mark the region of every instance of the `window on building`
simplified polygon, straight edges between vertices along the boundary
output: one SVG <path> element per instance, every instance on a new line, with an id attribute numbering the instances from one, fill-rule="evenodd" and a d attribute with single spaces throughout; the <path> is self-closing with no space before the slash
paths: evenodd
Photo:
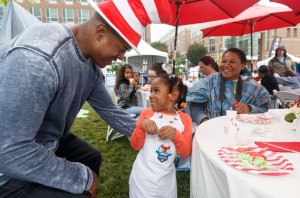
<path id="1" fill-rule="evenodd" d="M 291 28 L 287 28 L 287 37 L 290 37 L 291 35 Z"/>
<path id="2" fill-rule="evenodd" d="M 215 46 L 216 43 L 215 38 L 210 38 L 209 41 L 209 52 L 215 52 L 216 51 Z"/>
<path id="3" fill-rule="evenodd" d="M 66 22 L 74 22 L 74 13 L 73 9 L 69 8 L 64 8 L 65 9 L 62 9 L 63 20 L 64 24 Z"/>
<path id="4" fill-rule="evenodd" d="M 298 29 L 296 28 L 294 28 L 294 31 L 293 36 L 296 37 L 297 37 L 297 35 Z"/>
<path id="5" fill-rule="evenodd" d="M 241 40 L 239 40 L 238 44 L 238 48 L 242 49 L 243 51 L 244 46 L 243 45 L 243 41 Z"/>
<path id="6" fill-rule="evenodd" d="M 62 1 L 69 2 L 73 2 L 73 0 L 64 0 Z"/>
<path id="7" fill-rule="evenodd" d="M 78 22 L 83 22 L 87 20 L 88 20 L 89 16 L 89 11 L 86 9 L 78 9 Z"/>
<path id="8" fill-rule="evenodd" d="M 78 2 L 87 2 L 87 0 L 78 0 Z"/>
<path id="9" fill-rule="evenodd" d="M 35 7 L 31 7 L 30 10 L 29 10 L 32 15 L 33 15 L 41 21 L 42 21 L 41 10 L 41 8 Z"/>
<path id="10" fill-rule="evenodd" d="M 58 22 L 58 9 L 56 8 L 46 8 L 46 16 L 47 14 L 46 18 L 47 22 Z"/>
<path id="11" fill-rule="evenodd" d="M 263 50 L 269 50 L 269 37 L 268 32 L 265 32 L 264 36 L 265 34 L 264 42 L 265 40 L 265 44 L 263 45 L 265 45 L 265 49 Z"/>
<path id="12" fill-rule="evenodd" d="M 242 40 L 242 45 L 241 49 L 245 52 L 246 56 L 248 54 L 250 54 L 249 49 L 251 49 L 251 45 L 252 44 L 248 43 L 248 39 L 244 39 L 246 40 Z"/>

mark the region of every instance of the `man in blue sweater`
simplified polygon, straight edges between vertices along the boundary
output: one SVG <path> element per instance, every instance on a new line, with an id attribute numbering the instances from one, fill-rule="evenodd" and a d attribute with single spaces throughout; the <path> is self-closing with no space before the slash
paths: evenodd
<path id="1" fill-rule="evenodd" d="M 92 1 L 88 0 L 96 12 L 92 18 L 81 24 L 70 27 L 66 25 L 56 24 L 43 24 L 31 27 L 12 40 L 0 47 L 0 165 L 0 197 L 35 197 L 68 198 L 95 197 L 101 160 L 101 153 L 79 138 L 70 133 L 70 129 L 80 109 L 86 101 L 90 104 L 103 120 L 119 132 L 125 135 L 130 135 L 136 124 L 135 120 L 112 102 L 103 82 L 101 69 L 110 64 L 117 59 L 123 59 L 124 53 L 131 48 L 137 49 L 145 25 L 149 23 L 156 23 L 169 22 L 170 12 L 158 13 L 158 6 L 165 7 L 169 5 L 167 0 L 158 2 L 150 0 L 146 2 L 135 0 L 130 1 L 124 0 L 107 1 L 97 4 Z M 155 5 L 160 3 L 165 5 Z"/>

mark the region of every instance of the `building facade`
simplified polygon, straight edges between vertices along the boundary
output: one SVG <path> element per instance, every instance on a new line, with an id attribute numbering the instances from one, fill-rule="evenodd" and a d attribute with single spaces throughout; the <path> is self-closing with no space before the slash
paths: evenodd
<path id="1" fill-rule="evenodd" d="M 17 0 L 16 2 L 44 23 L 49 23 L 53 22 L 74 24 L 82 22 L 88 19 L 92 15 L 94 11 L 92 7 L 88 4 L 87 0 L 36 0 L 33 6 L 29 1 L 25 0 Z M 99 0 L 96 2 L 100 2 L 103 0 Z"/>
<path id="2" fill-rule="evenodd" d="M 238 37 L 222 36 L 224 37 L 207 37 L 203 38 L 202 32 L 200 30 L 202 25 L 194 25 L 186 26 L 183 28 L 179 26 L 177 40 L 179 41 L 177 44 L 177 52 L 181 55 L 186 56 L 189 46 L 194 43 L 198 43 L 203 44 L 207 48 L 208 54 L 214 58 L 218 62 L 220 62 L 223 52 L 227 49 L 231 47 L 237 47 L 241 49 L 246 53 L 248 62 L 247 61 L 247 65 L 251 66 L 251 58 L 252 60 L 253 69 L 256 69 L 256 62 L 268 58 L 272 49 L 272 44 L 274 39 L 280 39 L 280 45 L 284 45 L 289 53 L 297 57 L 300 57 L 300 24 L 296 25 L 298 26 L 265 31 L 263 32 L 253 33 L 252 54 L 252 58 L 251 57 L 251 45 L 250 34 Z M 164 35 L 159 41 L 166 43 L 169 48 L 169 53 L 173 51 L 174 47 L 174 38 L 175 32 L 172 30 Z"/>
<path id="3" fill-rule="evenodd" d="M 249 66 L 251 58 L 255 69 L 256 62 L 268 58 L 272 47 L 273 39 L 280 39 L 280 45 L 284 45 L 289 53 L 300 58 L 300 24 L 295 27 L 290 27 L 271 30 L 253 34 L 253 38 L 252 57 L 251 54 L 251 48 L 250 35 L 247 35 L 239 37 L 209 37 L 203 38 L 202 32 L 200 31 L 201 25 L 194 24 L 196 25 L 183 26 L 178 28 L 176 51 L 181 56 L 186 57 L 187 52 L 190 45 L 196 43 L 203 44 L 207 49 L 209 55 L 219 62 L 223 52 L 230 47 L 238 47 L 246 52 Z M 53 23 L 51 22 L 62 23 L 76 24 L 86 20 L 93 14 L 94 10 L 88 4 L 87 0 L 35 0 L 35 4 L 33 6 L 28 0 L 15 0 L 16 2 L 27 10 L 44 23 Z M 171 30 L 163 36 L 159 41 L 167 44 L 169 54 L 171 57 L 174 50 L 175 30 Z M 143 36 L 147 43 L 151 42 L 150 26 L 147 26 Z M 5 7 L 0 4 L 0 28 Z M 97 0 L 97 2 L 101 2 L 104 0 Z"/>

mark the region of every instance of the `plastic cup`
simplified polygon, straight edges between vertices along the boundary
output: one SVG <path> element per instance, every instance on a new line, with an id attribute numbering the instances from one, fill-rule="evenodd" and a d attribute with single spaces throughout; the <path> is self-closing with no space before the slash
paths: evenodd
<path id="1" fill-rule="evenodd" d="M 226 115 L 228 124 L 229 123 L 231 123 L 231 122 L 236 120 L 237 112 L 236 110 L 226 110 Z"/>
<path id="2" fill-rule="evenodd" d="M 252 135 L 252 129 L 249 129 L 245 128 L 243 129 L 242 129 L 239 131 L 235 133 L 235 139 L 237 144 L 240 145 L 246 145 L 250 143 L 251 133 Z"/>

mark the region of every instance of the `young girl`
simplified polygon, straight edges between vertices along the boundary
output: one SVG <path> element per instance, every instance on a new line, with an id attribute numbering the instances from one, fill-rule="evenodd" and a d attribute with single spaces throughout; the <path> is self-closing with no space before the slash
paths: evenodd
<path id="1" fill-rule="evenodd" d="M 133 77 L 137 83 L 138 86 L 140 80 L 140 76 L 139 72 L 133 72 Z"/>
<path id="2" fill-rule="evenodd" d="M 137 82 L 134 80 L 133 75 L 133 71 L 132 67 L 128 64 L 124 64 L 126 65 L 121 66 L 120 70 L 119 70 L 115 85 L 114 90 L 118 98 L 117 102 L 118 106 L 119 106 L 124 109 L 130 114 L 134 114 L 137 116 L 139 116 L 143 108 L 138 106 L 137 107 L 136 88 Z"/>
<path id="3" fill-rule="evenodd" d="M 133 166 L 129 181 L 131 198 L 150 197 L 160 197 L 177 198 L 177 194 L 176 175 L 174 161 L 176 153 L 185 158 L 191 155 L 192 146 L 192 122 L 189 115 L 178 110 L 183 108 L 187 92 L 187 87 L 177 77 L 166 74 L 162 74 L 154 79 L 151 84 L 151 92 L 150 96 L 151 108 L 144 109 L 141 114 L 139 120 L 130 140 L 131 145 L 134 150 L 139 150 L 139 152 Z"/>

